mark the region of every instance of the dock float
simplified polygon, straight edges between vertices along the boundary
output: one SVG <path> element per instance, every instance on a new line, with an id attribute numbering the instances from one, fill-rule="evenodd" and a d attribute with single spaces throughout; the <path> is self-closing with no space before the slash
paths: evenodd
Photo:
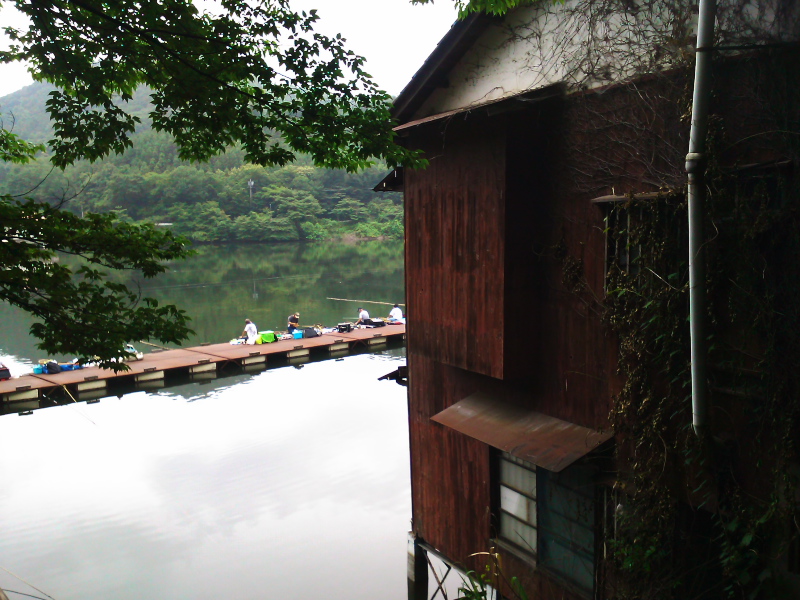
<path id="1" fill-rule="evenodd" d="M 165 378 L 171 374 L 189 375 L 191 380 L 213 379 L 218 371 L 235 366 L 244 372 L 254 372 L 265 369 L 270 362 L 293 362 L 310 358 L 311 354 L 328 353 L 331 357 L 340 356 L 360 346 L 368 350 L 393 341 L 405 341 L 405 325 L 389 325 L 379 328 L 357 329 L 347 333 L 327 333 L 314 338 L 283 340 L 265 344 L 253 345 L 211 344 L 194 347 L 155 351 L 144 355 L 143 360 L 127 362 L 128 371 L 116 373 L 110 370 L 91 367 L 54 374 L 29 374 L 0 382 L 0 403 L 6 405 L 0 413 L 38 408 L 40 399 L 55 391 L 64 390 L 78 400 L 97 398 L 107 394 L 109 386 L 127 386 L 139 389 L 156 389 L 165 386 Z"/>

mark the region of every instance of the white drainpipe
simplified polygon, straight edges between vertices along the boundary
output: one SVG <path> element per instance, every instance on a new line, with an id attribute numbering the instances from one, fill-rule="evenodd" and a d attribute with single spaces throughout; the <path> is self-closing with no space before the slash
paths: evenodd
<path id="1" fill-rule="evenodd" d="M 699 10 L 695 76 L 689 149 L 685 166 L 688 177 L 689 274 L 691 355 L 692 404 L 694 432 L 700 437 L 705 433 L 708 420 L 707 378 L 706 369 L 707 355 L 706 324 L 707 314 L 705 267 L 703 252 L 704 239 L 703 230 L 703 218 L 707 187 L 705 183 L 707 122 L 711 80 L 710 76 L 716 7 L 715 0 L 699 0 Z"/>

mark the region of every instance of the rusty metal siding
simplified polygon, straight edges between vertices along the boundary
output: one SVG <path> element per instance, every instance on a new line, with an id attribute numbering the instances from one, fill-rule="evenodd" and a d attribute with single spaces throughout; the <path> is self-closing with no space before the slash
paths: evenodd
<path id="1" fill-rule="evenodd" d="M 505 138 L 502 128 L 493 127 L 491 122 L 472 123 L 460 118 L 415 130 L 412 145 L 424 149 L 431 166 L 424 170 L 407 170 L 405 185 L 406 235 L 406 286 L 409 310 L 408 332 L 416 351 L 439 362 L 495 377 L 503 376 L 503 344 L 504 224 Z"/>

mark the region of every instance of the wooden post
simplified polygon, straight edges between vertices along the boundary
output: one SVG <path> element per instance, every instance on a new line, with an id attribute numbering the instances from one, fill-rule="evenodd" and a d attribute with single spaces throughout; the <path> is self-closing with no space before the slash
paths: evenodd
<path id="1" fill-rule="evenodd" d="M 408 588 L 408 600 L 428 600 L 427 596 L 428 590 L 428 572 L 427 551 L 422 547 L 417 539 L 412 532 L 409 532 L 408 541 L 408 564 L 407 568 Z"/>

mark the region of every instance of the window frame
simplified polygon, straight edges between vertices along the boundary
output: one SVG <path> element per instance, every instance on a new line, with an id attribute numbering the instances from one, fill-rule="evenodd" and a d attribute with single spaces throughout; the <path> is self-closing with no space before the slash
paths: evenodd
<path id="1" fill-rule="evenodd" d="M 530 561 L 536 562 L 538 554 L 538 527 L 535 523 L 538 519 L 538 502 L 535 489 L 532 495 L 503 480 L 503 462 L 510 464 L 533 474 L 534 486 L 536 486 L 538 474 L 535 465 L 504 452 L 498 452 L 497 465 L 496 503 L 497 509 L 497 540 L 508 546 L 516 552 L 521 553 Z M 502 504 L 503 498 L 502 491 L 503 487 L 533 502 L 534 510 L 533 523 L 524 520 L 510 511 L 505 509 Z M 503 523 L 504 517 L 510 519 L 533 532 L 536 540 L 534 548 L 528 548 L 504 536 L 502 532 L 504 528 Z"/>
<path id="2" fill-rule="evenodd" d="M 600 511 L 600 487 L 595 480 L 596 469 L 582 461 L 565 469 L 559 473 L 552 472 L 497 449 L 495 462 L 496 476 L 492 487 L 495 507 L 496 523 L 496 534 L 493 542 L 563 586 L 583 597 L 592 598 L 596 594 L 598 571 L 598 544 L 602 539 L 605 520 Z M 542 494 L 547 494 L 547 486 L 560 487 L 563 495 L 573 493 L 580 496 L 579 501 L 587 502 L 591 515 L 588 525 L 576 520 L 574 525 L 589 531 L 591 536 L 588 546 L 578 547 L 584 559 L 588 558 L 591 563 L 591 589 L 584 586 L 586 582 L 569 576 L 567 570 L 554 568 L 543 551 L 543 537 L 553 533 L 546 524 L 547 517 L 542 517 L 543 506 L 552 511 L 552 505 L 543 501 Z M 502 505 L 502 491 L 503 487 L 534 501 L 535 512 L 534 525 L 521 519 Z M 523 468 L 535 476 L 535 490 L 533 496 L 518 488 L 503 479 L 503 461 Z M 536 535 L 536 545 L 535 549 L 527 548 L 504 535 L 503 519 L 510 519 L 531 529 Z M 592 487 L 588 492 L 574 489 L 559 482 L 574 467 L 584 470 L 584 481 Z M 562 548 L 571 548 L 579 546 L 566 537 L 560 544 Z M 557 518 L 565 518 L 553 511 Z"/>

